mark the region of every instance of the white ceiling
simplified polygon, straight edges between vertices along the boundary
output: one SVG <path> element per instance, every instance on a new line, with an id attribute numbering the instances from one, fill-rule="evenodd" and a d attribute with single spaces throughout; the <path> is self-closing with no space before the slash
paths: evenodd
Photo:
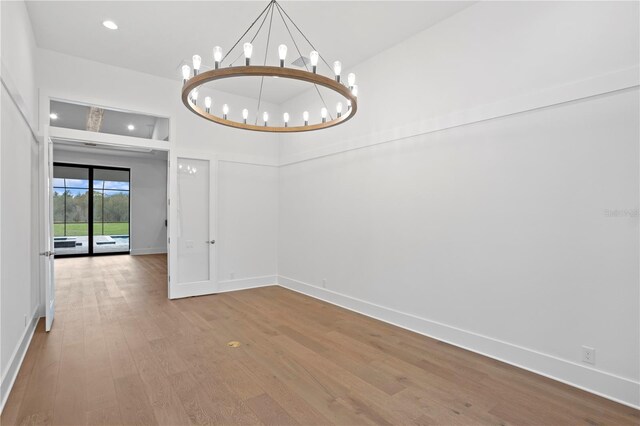
<path id="1" fill-rule="evenodd" d="M 180 80 L 180 66 L 186 62 L 190 64 L 192 55 L 198 53 L 203 59 L 203 67 L 212 66 L 213 61 L 211 52 L 213 45 L 221 45 L 226 52 L 269 2 L 263 1 L 28 1 L 27 5 L 38 46 L 76 56 L 164 77 Z M 351 67 L 448 17 L 469 6 L 474 2 L 433 1 L 284 1 L 279 3 L 328 61 L 341 60 L 345 76 Z M 282 43 L 289 45 L 288 63 L 299 58 L 278 13 L 274 13 L 272 32 L 268 57 L 272 65 L 277 63 L 277 46 Z M 263 97 L 267 102 L 281 103 L 301 92 L 305 87 L 265 83 Z M 256 84 L 243 84 L 242 78 L 226 81 L 220 89 L 246 96 L 257 97 Z M 268 19 L 254 45 L 254 63 L 263 63 Z M 295 39 L 305 57 L 311 49 L 298 34 Z M 106 18 L 115 21 L 119 27 L 117 31 L 108 30 L 101 25 Z M 241 54 L 241 42 L 234 52 L 233 58 Z M 330 69 L 320 69 L 324 73 L 332 75 Z"/>

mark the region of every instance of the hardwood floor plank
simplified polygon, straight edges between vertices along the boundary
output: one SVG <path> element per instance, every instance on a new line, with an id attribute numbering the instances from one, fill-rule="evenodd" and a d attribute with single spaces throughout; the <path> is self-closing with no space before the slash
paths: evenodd
<path id="1" fill-rule="evenodd" d="M 129 425 L 154 425 L 159 424 L 152 408 L 143 383 L 137 373 L 127 376 L 123 376 L 115 379 L 115 385 L 120 413 L 123 423 Z"/>
<path id="2" fill-rule="evenodd" d="M 640 425 L 639 411 L 503 363 L 276 286 L 171 301 L 167 299 L 166 255 L 152 255 L 62 259 L 56 260 L 56 319 L 51 333 L 45 333 L 43 321 L 39 323 L 0 420 L 3 426 L 18 424 L 113 425 L 233 425 L 337 424 L 494 425 Z M 231 339 L 242 343 L 235 349 L 226 345 Z"/>
<path id="3" fill-rule="evenodd" d="M 263 393 L 247 400 L 247 404 L 252 411 L 257 415 L 261 422 L 267 425 L 297 425 L 298 423 L 275 401 L 268 395 Z"/>
<path id="4" fill-rule="evenodd" d="M 170 382 L 182 404 L 187 415 L 192 425 L 204 425 L 227 424 L 231 421 L 224 417 L 213 400 L 206 395 L 199 384 L 188 371 L 185 371 L 172 374 L 169 378 Z"/>
<path id="5" fill-rule="evenodd" d="M 116 403 L 116 405 L 109 407 L 102 408 L 91 411 L 85 413 L 85 420 L 84 424 L 88 426 L 108 426 L 119 425 L 124 424 L 121 416 L 119 407 Z"/>

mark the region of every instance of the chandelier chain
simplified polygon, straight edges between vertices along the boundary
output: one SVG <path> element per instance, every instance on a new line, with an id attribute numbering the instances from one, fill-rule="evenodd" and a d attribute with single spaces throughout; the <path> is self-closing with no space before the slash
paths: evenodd
<path id="1" fill-rule="evenodd" d="M 263 66 L 265 66 L 267 61 L 269 44 L 270 44 L 270 40 L 273 18 L 273 6 L 271 10 L 270 20 L 268 32 L 266 45 L 265 52 L 265 56 Z M 257 104 L 256 113 L 255 124 L 257 125 L 260 107 L 261 103 L 261 99 L 263 90 L 264 77 L 265 76 L 261 77 L 261 81 L 259 95 Z M 274 0 L 274 5 L 276 1 Z"/>
<path id="2" fill-rule="evenodd" d="M 250 42 L 253 43 L 260 33 L 261 30 L 263 26 L 266 21 L 266 19 L 269 14 L 268 10 L 261 23 L 253 37 L 251 38 Z M 241 51 L 238 55 L 229 65 L 229 66 L 233 66 L 237 60 L 241 58 L 243 56 L 243 52 Z M 231 53 L 231 52 L 238 44 L 242 37 L 241 38 L 237 43 L 236 41 L 236 43 L 227 54 L 227 55 Z M 247 34 L 250 28 L 243 35 L 243 37 Z M 272 6 L 272 2 L 268 7 Z M 260 17 L 259 15 L 258 20 Z"/>
<path id="3" fill-rule="evenodd" d="M 271 1 L 263 10 L 253 22 L 249 27 L 239 38 L 232 47 L 224 56 L 220 62 L 222 63 L 233 50 L 240 42 L 244 37 L 253 27 L 260 18 L 268 9 L 272 7 L 275 2 L 275 0 L 271 0 Z M 265 18 L 266 20 L 266 15 Z"/>
<path id="4" fill-rule="evenodd" d="M 276 1 L 275 3 L 278 8 L 278 11 L 288 32 L 295 47 L 300 57 L 303 57 L 301 52 L 283 16 L 281 11 L 282 9 Z M 328 110 L 325 100 L 316 84 L 313 84 L 322 102 L 324 107 Z M 309 71 L 306 61 L 303 58 L 303 63 L 307 71 Z M 333 119 L 333 115 L 329 112 L 330 119 Z"/>
<path id="5" fill-rule="evenodd" d="M 288 19 L 294 26 L 307 42 L 313 50 L 320 52 L 316 49 L 316 48 L 311 42 L 297 25 L 291 18 L 283 8 L 274 0 L 275 3 L 279 10 L 283 10 L 282 11 Z M 332 68 L 322 55 L 319 52 L 319 56 L 322 60 L 327 66 L 330 70 Z"/>

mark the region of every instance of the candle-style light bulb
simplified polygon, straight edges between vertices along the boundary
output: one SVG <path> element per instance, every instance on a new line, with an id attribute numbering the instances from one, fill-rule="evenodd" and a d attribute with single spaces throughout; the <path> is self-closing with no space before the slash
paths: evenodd
<path id="1" fill-rule="evenodd" d="M 326 108 L 324 106 L 321 110 L 321 112 L 322 122 L 325 123 L 327 118 L 327 113 L 328 113 Z"/>
<path id="2" fill-rule="evenodd" d="M 353 96 L 358 96 L 358 85 L 354 85 L 351 89 Z"/>
<path id="3" fill-rule="evenodd" d="M 309 56 L 312 67 L 313 74 L 314 72 L 315 74 L 317 70 L 317 66 L 319 58 L 319 54 L 318 52 L 314 50 L 315 51 L 311 51 Z"/>
<path id="4" fill-rule="evenodd" d="M 195 55 L 192 57 L 193 65 L 194 76 L 198 74 L 201 64 L 201 58 L 199 55 Z"/>
<path id="5" fill-rule="evenodd" d="M 183 65 L 182 68 L 183 85 L 190 77 L 191 71 L 189 65 Z"/>
<path id="6" fill-rule="evenodd" d="M 219 68 L 221 60 L 222 60 L 223 52 L 221 47 L 216 45 L 213 49 L 214 64 L 214 68 L 217 69 Z"/>
<path id="7" fill-rule="evenodd" d="M 252 55 L 253 47 L 251 43 L 247 42 L 248 43 L 244 43 L 243 47 L 245 59 L 245 65 L 248 66 L 250 65 L 250 60 Z"/>
<path id="8" fill-rule="evenodd" d="M 244 123 L 245 125 L 247 122 L 247 121 L 249 113 L 248 109 L 243 109 L 242 111 L 242 115 Z"/>
<path id="9" fill-rule="evenodd" d="M 287 53 L 287 47 L 285 44 L 281 44 L 280 46 L 279 44 L 278 50 L 280 62 L 280 67 L 284 67 Z"/>
<path id="10" fill-rule="evenodd" d="M 197 103 L 198 93 L 198 89 L 194 89 L 191 93 L 191 96 L 193 104 L 196 105 Z"/>
<path id="11" fill-rule="evenodd" d="M 206 97 L 205 98 L 205 102 L 206 112 L 209 113 L 212 103 L 212 98 L 208 96 Z"/>
<path id="12" fill-rule="evenodd" d="M 340 76 L 342 68 L 342 65 L 340 61 L 335 61 L 333 65 L 334 72 L 336 81 L 339 82 L 340 82 Z"/>
<path id="13" fill-rule="evenodd" d="M 269 117 L 268 112 L 265 111 L 263 114 L 263 119 L 265 128 L 267 126 L 268 120 Z"/>
<path id="14" fill-rule="evenodd" d="M 288 127 L 289 118 L 291 117 L 289 115 L 286 111 L 283 115 L 284 126 L 287 127 Z"/>
<path id="15" fill-rule="evenodd" d="M 309 119 L 309 113 L 308 111 L 304 111 L 303 114 L 304 126 L 308 125 Z"/>
<path id="16" fill-rule="evenodd" d="M 348 75 L 347 82 L 348 80 L 348 85 L 350 89 L 355 85 L 356 77 L 354 73 L 349 73 Z"/>
<path id="17" fill-rule="evenodd" d="M 229 112 L 229 106 L 226 104 L 224 104 L 223 107 L 223 118 L 226 119 Z"/>
<path id="18" fill-rule="evenodd" d="M 342 112 L 343 106 L 341 102 L 338 102 L 336 106 L 337 117 L 340 118 L 342 114 Z"/>

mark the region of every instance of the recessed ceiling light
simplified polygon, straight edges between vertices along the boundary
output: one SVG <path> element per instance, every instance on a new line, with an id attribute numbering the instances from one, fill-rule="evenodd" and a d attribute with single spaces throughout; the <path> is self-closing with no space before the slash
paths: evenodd
<path id="1" fill-rule="evenodd" d="M 106 20 L 104 21 L 103 22 L 103 26 L 111 30 L 116 30 L 118 29 L 118 25 L 114 22 L 110 20 Z"/>
<path id="2" fill-rule="evenodd" d="M 135 126 L 133 124 L 129 124 L 127 127 L 129 131 L 131 131 L 135 130 Z"/>
<path id="3" fill-rule="evenodd" d="M 58 119 L 58 115 L 55 113 L 51 113 L 50 115 L 50 119 L 53 120 L 54 120 Z"/>

